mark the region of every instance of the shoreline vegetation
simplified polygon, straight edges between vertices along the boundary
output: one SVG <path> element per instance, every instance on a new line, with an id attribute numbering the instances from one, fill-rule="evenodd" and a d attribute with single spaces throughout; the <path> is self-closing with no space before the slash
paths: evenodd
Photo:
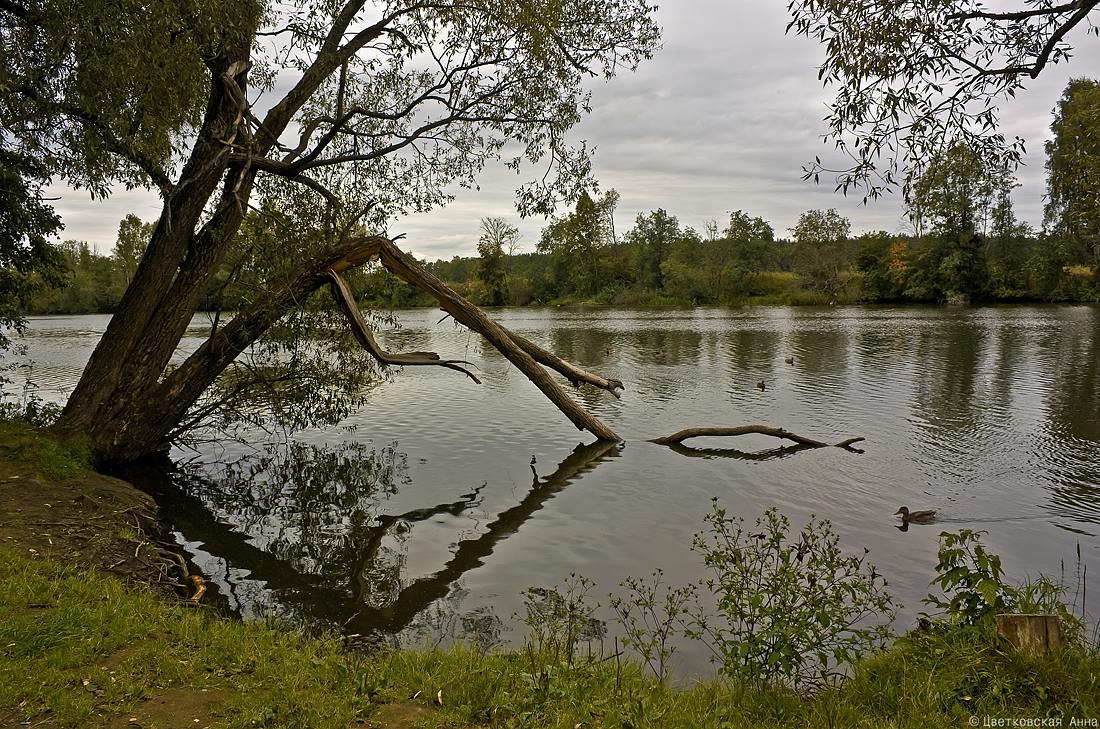
<path id="1" fill-rule="evenodd" d="M 545 727 L 898 727 L 965 726 L 971 717 L 1082 720 L 1100 719 L 1100 654 L 1070 612 L 1063 615 L 1071 637 L 1065 649 L 1044 657 L 1026 657 L 997 640 L 989 612 L 1043 597 L 1065 597 L 1064 589 L 1038 581 L 1015 587 L 1002 583 L 999 560 L 983 551 L 973 535 L 945 541 L 937 567 L 946 615 L 853 658 L 846 674 L 808 688 L 740 669 L 700 681 L 661 680 L 652 664 L 627 651 L 628 640 L 594 655 L 573 647 L 580 639 L 560 616 L 527 620 L 524 647 L 498 653 L 469 643 L 433 650 L 362 651 L 334 634 L 309 635 L 276 622 L 246 623 L 188 603 L 173 587 L 183 582 L 158 535 L 152 499 L 127 483 L 96 474 L 82 463 L 82 454 L 29 426 L 10 420 L 0 426 L 0 680 L 0 725 L 75 727 Z M 830 532 L 812 524 L 802 551 L 818 570 L 830 554 Z M 652 606 L 642 581 L 627 581 L 615 608 Z M 738 523 L 717 510 L 708 520 L 716 537 L 737 539 Z M 649 658 L 667 658 L 665 645 L 634 623 L 635 650 L 649 638 Z M 752 529 L 780 530 L 786 520 L 770 511 Z M 21 497 L 30 486 L 43 498 L 33 505 Z M 576 592 L 528 591 L 532 594 L 564 595 L 571 607 Z M 846 569 L 865 570 L 860 561 L 849 557 Z M 708 560 L 722 560 L 722 553 L 703 550 Z M 773 591 L 787 583 L 776 573 Z M 682 601 L 683 592 L 664 593 Z"/>
<path id="2" fill-rule="evenodd" d="M 805 306 L 871 304 L 995 304 L 1100 302 L 1100 274 L 1088 255 L 1072 256 L 1055 241 L 1035 236 L 998 240 L 976 234 L 953 240 L 935 236 L 918 237 L 877 232 L 835 242 L 827 247 L 774 237 L 766 221 L 755 219 L 762 239 L 734 240 L 729 234 L 704 240 L 692 229 L 680 231 L 677 219 L 658 209 L 649 215 L 673 227 L 660 266 L 660 283 L 646 282 L 639 268 L 646 244 L 622 240 L 581 256 L 547 248 L 541 251 L 423 262 L 424 268 L 478 306 L 600 306 L 685 308 L 699 306 Z M 41 282 L 21 306 L 27 316 L 115 313 L 135 262 L 125 257 L 127 229 L 149 226 L 129 215 L 120 227 L 119 246 L 109 255 L 98 254 L 86 241 L 67 241 L 59 246 L 65 273 L 56 283 Z M 379 309 L 437 307 L 432 297 L 375 266 L 351 274 L 348 279 L 361 306 Z M 247 304 L 254 284 L 228 268 L 212 282 L 200 305 L 200 311 L 233 311 Z M 594 256 L 599 262 L 598 287 L 575 281 L 574 269 Z"/>

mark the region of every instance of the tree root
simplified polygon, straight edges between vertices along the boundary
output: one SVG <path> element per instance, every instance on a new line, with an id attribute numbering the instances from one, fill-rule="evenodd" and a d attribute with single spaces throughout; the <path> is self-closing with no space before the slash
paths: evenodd
<path id="1" fill-rule="evenodd" d="M 854 451 L 851 445 L 866 440 L 862 437 L 851 438 L 834 444 L 826 443 L 795 434 L 783 429 L 762 425 L 748 425 L 736 427 L 706 427 L 688 428 L 662 438 L 658 438 L 651 441 L 658 444 L 672 446 L 680 445 L 684 440 L 697 437 L 714 437 L 737 436 L 749 434 L 760 434 L 792 441 L 800 445 L 813 448 L 828 447 L 838 447 Z"/>

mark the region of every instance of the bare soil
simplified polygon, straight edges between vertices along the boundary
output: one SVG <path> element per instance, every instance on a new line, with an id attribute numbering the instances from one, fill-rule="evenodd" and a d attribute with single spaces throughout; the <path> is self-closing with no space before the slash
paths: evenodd
<path id="1" fill-rule="evenodd" d="M 94 473 L 61 481 L 52 481 L 36 473 L 31 466 L 4 458 L 4 448 L 0 444 L 0 544 L 28 556 L 39 556 L 81 568 L 88 567 L 123 578 L 155 586 L 172 596 L 183 589 L 178 559 L 159 542 L 156 506 L 151 497 L 124 481 Z"/>

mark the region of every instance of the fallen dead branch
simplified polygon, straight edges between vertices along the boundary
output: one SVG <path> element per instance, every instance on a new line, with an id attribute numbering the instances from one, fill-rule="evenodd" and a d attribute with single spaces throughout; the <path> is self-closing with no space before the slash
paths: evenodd
<path id="1" fill-rule="evenodd" d="M 655 439 L 651 441 L 658 444 L 672 446 L 678 445 L 691 438 L 702 437 L 717 437 L 738 436 L 750 434 L 759 434 L 792 441 L 802 446 L 815 448 L 826 447 L 838 447 L 851 450 L 852 445 L 866 439 L 862 437 L 852 438 L 833 444 L 827 443 L 795 434 L 784 429 L 761 425 L 748 425 L 736 427 L 705 427 L 687 428 L 662 438 Z"/>
<path id="2" fill-rule="evenodd" d="M 377 236 L 364 241 L 383 266 L 396 276 L 428 293 L 438 301 L 441 308 L 458 322 L 483 336 L 530 380 L 579 429 L 588 431 L 601 440 L 617 442 L 621 440 L 615 432 L 578 404 L 546 372 L 545 367 L 557 372 L 575 386 L 590 384 L 617 395 L 616 390 L 624 388 L 622 382 L 591 373 L 565 361 L 534 343 L 509 331 L 491 319 L 480 309 L 457 293 L 403 252 L 390 240 Z M 411 358 L 410 364 L 446 366 L 474 376 L 461 366 L 464 362 L 456 360 L 443 360 L 433 353 L 412 353 L 404 355 L 390 355 L 382 351 L 372 339 L 364 323 L 356 335 L 372 355 Z M 347 267 L 331 266 L 325 273 L 340 289 L 339 273 Z M 335 291 L 338 301 L 345 297 L 354 303 L 345 283 L 342 291 Z M 358 251 L 360 258 L 365 251 Z"/>
<path id="3" fill-rule="evenodd" d="M 348 319 L 354 336 L 363 348 L 381 364 L 399 366 L 440 366 L 464 373 L 476 383 L 481 384 L 480 380 L 472 373 L 461 365 L 471 364 L 464 360 L 443 360 L 435 352 L 388 353 L 380 347 L 361 313 L 346 281 L 340 274 L 330 270 L 329 274 L 332 279 L 331 291 L 338 306 Z"/>
<path id="4" fill-rule="evenodd" d="M 803 451 L 815 450 L 814 446 L 808 446 L 797 444 L 784 445 L 761 451 L 744 451 L 732 448 L 701 448 L 682 443 L 667 446 L 675 453 L 692 458 L 741 460 L 748 461 L 764 461 L 787 458 Z M 864 451 L 854 448 L 848 448 L 853 451 L 861 453 Z"/>

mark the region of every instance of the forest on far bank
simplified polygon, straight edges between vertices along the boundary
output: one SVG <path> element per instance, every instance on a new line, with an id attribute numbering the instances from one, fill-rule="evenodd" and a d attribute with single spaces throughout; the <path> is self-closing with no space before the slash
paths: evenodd
<path id="1" fill-rule="evenodd" d="M 1046 144 L 1048 190 L 1042 231 L 1016 219 L 1010 195 L 1017 182 L 1009 169 L 990 169 L 973 150 L 957 145 L 938 156 L 904 191 L 911 231 L 851 234 L 851 221 L 832 210 L 806 210 L 788 237 L 779 237 L 769 221 L 738 209 L 722 221 L 707 221 L 702 231 L 684 226 L 664 208 L 638 215 L 628 232 L 615 229 L 618 192 L 583 193 L 567 215 L 549 220 L 533 252 L 522 252 L 518 229 L 503 218 L 483 218 L 475 256 L 425 263 L 429 270 L 475 303 L 488 306 L 588 303 L 620 306 L 867 303 L 1094 302 L 1100 298 L 1100 129 L 1092 120 L 1100 116 L 1100 82 L 1075 78 L 1065 89 L 1052 121 L 1053 139 Z M 67 241 L 59 245 L 66 273 L 59 280 L 35 287 L 23 303 L 25 314 L 108 313 L 116 308 L 152 233 L 152 225 L 129 215 L 120 224 L 116 245 L 109 255 L 99 254 L 87 242 Z M 434 305 L 435 300 L 375 266 L 353 274 L 353 288 L 363 304 L 391 308 Z M 201 308 L 233 310 L 248 304 L 259 279 L 231 256 L 208 286 Z M 286 223 L 278 210 L 265 206 L 248 213 L 235 246 L 246 251 Z"/>

